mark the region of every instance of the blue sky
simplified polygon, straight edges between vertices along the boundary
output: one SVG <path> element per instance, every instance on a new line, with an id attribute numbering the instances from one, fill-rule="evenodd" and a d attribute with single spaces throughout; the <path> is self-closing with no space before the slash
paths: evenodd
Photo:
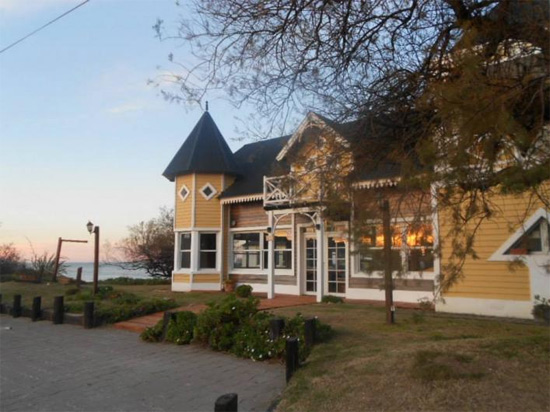
<path id="1" fill-rule="evenodd" d="M 184 43 L 162 42 L 155 38 L 152 27 L 158 17 L 164 19 L 169 27 L 175 24 L 183 10 L 175 6 L 174 0 L 93 0 L 0 56 L 0 243 L 14 243 L 28 257 L 30 240 L 37 253 L 55 251 L 57 238 L 90 239 L 84 224 L 89 220 L 101 226 L 102 241 L 116 242 L 125 235 L 127 226 L 156 216 L 160 207 L 173 205 L 173 185 L 160 175 L 202 114 L 200 107 L 186 107 L 164 101 L 158 90 L 146 84 L 148 80 L 176 70 L 167 60 L 167 54 L 174 52 L 175 58 L 187 62 L 190 58 Z M 0 0 L 0 49 L 78 4 L 82 0 Z M 243 143 L 234 141 L 237 116 L 244 117 L 245 113 L 234 108 L 220 96 L 208 96 L 211 113 L 232 149 L 236 150 Z M 73 261 L 93 259 L 92 244 L 84 245 L 64 244 L 63 255 Z"/>

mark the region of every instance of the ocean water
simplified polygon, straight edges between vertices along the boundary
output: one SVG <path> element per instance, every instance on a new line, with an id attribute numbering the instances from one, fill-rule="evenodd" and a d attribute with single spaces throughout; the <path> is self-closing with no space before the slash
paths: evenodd
<path id="1" fill-rule="evenodd" d="M 148 279 L 153 278 L 143 270 L 127 270 L 116 266 L 104 264 L 99 264 L 99 280 L 120 277 L 126 277 L 144 279 Z M 82 266 L 82 280 L 87 281 L 93 281 L 93 269 L 94 265 L 93 262 L 74 262 L 70 261 L 65 264 L 65 271 L 64 275 L 72 278 L 76 278 L 77 268 Z"/>

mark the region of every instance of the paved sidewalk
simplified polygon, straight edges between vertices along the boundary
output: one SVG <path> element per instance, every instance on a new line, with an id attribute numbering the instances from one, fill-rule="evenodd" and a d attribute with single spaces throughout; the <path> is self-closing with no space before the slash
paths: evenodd
<path id="1" fill-rule="evenodd" d="M 27 318 L 14 319 L 0 314 L 0 408 L 1 412 L 16 411 L 57 411 L 212 411 L 217 396 L 235 391 L 239 396 L 239 411 L 266 411 L 284 388 L 284 368 L 278 364 L 257 363 L 196 347 L 146 343 L 139 340 L 135 333 L 109 328 L 86 330 L 78 326 L 53 324 L 47 321 L 33 323 Z"/>

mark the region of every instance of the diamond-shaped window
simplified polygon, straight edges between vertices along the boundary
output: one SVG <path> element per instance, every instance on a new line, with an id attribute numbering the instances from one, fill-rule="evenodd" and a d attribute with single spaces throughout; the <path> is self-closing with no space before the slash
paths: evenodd
<path id="1" fill-rule="evenodd" d="M 182 201 L 185 201 L 190 192 L 186 185 L 183 185 L 179 192 L 179 195 Z"/>
<path id="2" fill-rule="evenodd" d="M 209 183 L 208 183 L 202 187 L 200 191 L 203 196 L 206 200 L 210 200 L 217 192 L 215 188 Z"/>

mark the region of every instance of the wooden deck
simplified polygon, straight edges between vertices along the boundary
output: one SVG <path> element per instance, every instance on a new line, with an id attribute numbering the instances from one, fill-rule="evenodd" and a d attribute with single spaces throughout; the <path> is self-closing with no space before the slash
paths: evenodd
<path id="1" fill-rule="evenodd" d="M 259 310 L 267 310 L 285 307 L 289 307 L 315 304 L 315 296 L 305 296 L 285 295 L 277 294 L 274 299 L 267 299 L 265 294 L 253 294 L 260 298 Z M 148 327 L 154 326 L 157 322 L 163 318 L 164 312 L 158 312 L 153 314 L 128 320 L 128 321 L 119 322 L 114 324 L 114 328 L 140 333 L 144 331 Z M 175 311 L 191 311 L 195 313 L 199 313 L 207 307 L 205 304 L 190 304 L 192 305 L 182 306 L 172 310 Z"/>

